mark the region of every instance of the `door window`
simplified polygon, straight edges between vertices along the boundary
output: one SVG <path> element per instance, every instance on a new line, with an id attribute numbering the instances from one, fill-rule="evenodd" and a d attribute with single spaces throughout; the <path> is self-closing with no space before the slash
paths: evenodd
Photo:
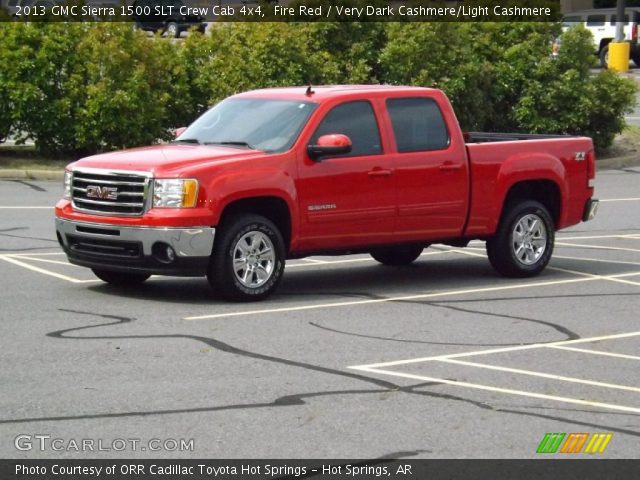
<path id="1" fill-rule="evenodd" d="M 349 137 L 352 143 L 352 152 L 339 157 L 349 157 L 381 154 L 382 150 L 379 130 L 374 111 L 369 101 L 353 101 L 336 106 L 327 114 L 318 127 L 312 138 L 311 143 L 316 144 L 319 136 L 330 134 L 343 134 Z"/>
<path id="2" fill-rule="evenodd" d="M 449 144 L 449 133 L 444 119 L 436 102 L 429 98 L 399 98 L 387 100 L 387 108 L 391 119 L 397 146 L 398 152 L 408 152 L 438 150 L 447 148 Z"/>

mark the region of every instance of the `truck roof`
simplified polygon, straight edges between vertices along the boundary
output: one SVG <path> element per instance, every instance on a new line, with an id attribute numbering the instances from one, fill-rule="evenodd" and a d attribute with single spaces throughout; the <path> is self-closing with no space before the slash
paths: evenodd
<path id="1" fill-rule="evenodd" d="M 431 92 L 438 90 L 432 88 L 384 85 L 331 85 L 319 86 L 311 85 L 311 95 L 306 94 L 310 86 L 282 87 L 255 90 L 244 92 L 234 96 L 235 98 L 252 97 L 292 99 L 310 101 L 319 101 L 327 99 L 365 93 L 394 92 L 402 93 Z"/>

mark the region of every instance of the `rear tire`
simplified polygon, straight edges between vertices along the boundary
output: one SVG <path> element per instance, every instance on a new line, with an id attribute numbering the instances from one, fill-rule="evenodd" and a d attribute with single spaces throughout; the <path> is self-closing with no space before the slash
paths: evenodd
<path id="1" fill-rule="evenodd" d="M 404 266 L 413 263 L 420 255 L 424 249 L 424 245 L 408 245 L 406 246 L 400 246 L 380 248 L 371 251 L 370 254 L 375 260 L 384 265 L 391 266 Z"/>
<path id="2" fill-rule="evenodd" d="M 92 269 L 93 273 L 101 280 L 109 284 L 123 286 L 140 284 L 147 280 L 151 275 L 146 274 L 127 273 L 98 269 Z"/>
<path id="3" fill-rule="evenodd" d="M 602 48 L 599 54 L 599 58 L 601 67 L 604 69 L 608 69 L 608 59 L 609 47 L 607 44 L 606 46 Z"/>
<path id="4" fill-rule="evenodd" d="M 496 233 L 486 244 L 487 253 L 491 264 L 496 271 L 507 277 L 530 277 L 539 274 L 547 265 L 553 252 L 555 233 L 553 220 L 545 206 L 538 202 L 528 200 L 519 202 L 506 207 L 507 208 Z"/>
<path id="5" fill-rule="evenodd" d="M 220 229 L 220 234 L 216 241 L 207 276 L 211 286 L 229 300 L 246 302 L 263 300 L 272 294 L 277 287 L 283 275 L 286 256 L 285 242 L 277 227 L 267 218 L 252 214 L 244 214 L 226 220 Z"/>

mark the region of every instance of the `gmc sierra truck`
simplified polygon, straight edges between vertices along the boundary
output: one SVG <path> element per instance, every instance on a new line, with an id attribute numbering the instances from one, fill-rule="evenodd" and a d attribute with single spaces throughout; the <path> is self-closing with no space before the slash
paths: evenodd
<path id="1" fill-rule="evenodd" d="M 281 88 L 245 92 L 223 100 L 181 131 L 173 143 L 95 155 L 72 163 L 66 168 L 63 197 L 55 207 L 57 238 L 71 263 L 91 268 L 98 278 L 115 285 L 138 284 L 153 275 L 206 276 L 214 289 L 228 299 L 243 301 L 264 299 L 275 290 L 282 277 L 286 259 L 325 254 L 368 253 L 383 265 L 407 265 L 417 259 L 424 248 L 435 242 L 464 247 L 471 239 L 485 239 L 488 259 L 498 273 L 514 278 L 540 274 L 552 256 L 555 231 L 593 218 L 599 202 L 593 198 L 595 169 L 594 149 L 591 138 L 547 135 L 463 133 L 445 93 L 436 89 L 386 86 L 330 86 Z"/>

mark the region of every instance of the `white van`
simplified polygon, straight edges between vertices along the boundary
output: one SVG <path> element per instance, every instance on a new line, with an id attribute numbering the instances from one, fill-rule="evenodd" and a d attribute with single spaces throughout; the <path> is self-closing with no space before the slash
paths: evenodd
<path id="1" fill-rule="evenodd" d="M 563 31 L 580 23 L 591 32 L 594 39 L 594 45 L 601 64 L 603 68 L 607 68 L 608 60 L 608 44 L 615 39 L 617 17 L 615 8 L 597 9 L 585 10 L 567 13 L 562 19 Z M 640 8 L 634 8 L 630 7 L 625 9 L 624 24 L 624 40 L 630 43 L 630 56 L 636 65 L 640 67 L 640 49 L 638 46 L 638 25 L 640 21 Z"/>

